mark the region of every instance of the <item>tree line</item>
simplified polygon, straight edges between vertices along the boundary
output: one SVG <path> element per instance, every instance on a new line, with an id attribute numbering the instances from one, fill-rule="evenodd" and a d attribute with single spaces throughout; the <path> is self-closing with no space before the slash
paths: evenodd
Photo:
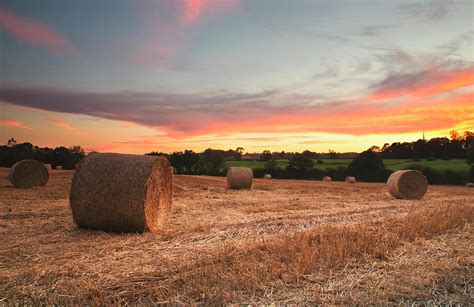
<path id="1" fill-rule="evenodd" d="M 347 176 L 355 176 L 359 181 L 378 182 L 386 181 L 392 171 L 388 170 L 383 163 L 383 159 L 413 159 L 413 164 L 408 167 L 422 170 L 428 177 L 430 183 L 443 184 L 464 184 L 467 180 L 474 181 L 474 133 L 468 131 L 462 134 L 452 131 L 449 138 L 433 138 L 429 140 L 420 140 L 413 142 L 386 144 L 382 147 L 373 146 L 356 156 L 348 167 L 342 167 L 320 169 L 317 165 L 323 163 L 322 157 L 338 158 L 339 154 L 331 150 L 326 154 L 306 150 L 300 153 L 296 152 L 272 152 L 266 150 L 259 154 L 253 154 L 254 160 L 265 162 L 262 168 L 254 169 L 255 177 L 262 177 L 266 173 L 271 173 L 273 178 L 297 179 L 320 179 L 324 176 L 331 176 L 335 180 L 343 180 Z M 240 160 L 244 155 L 244 148 L 238 146 L 236 149 L 222 150 L 209 148 L 200 153 L 189 150 L 171 153 L 151 152 L 145 155 L 162 156 L 167 158 L 178 174 L 212 175 L 216 176 L 225 175 L 225 162 L 231 160 Z M 53 166 L 61 166 L 65 169 L 74 169 L 79 161 L 86 156 L 84 149 L 79 146 L 75 146 L 67 148 L 63 146 L 52 148 L 34 146 L 30 143 L 16 144 L 15 139 L 10 139 L 6 146 L 0 146 L 0 167 L 10 167 L 18 161 L 25 159 L 35 159 Z M 456 159 L 466 159 L 471 166 L 470 172 L 445 170 L 441 171 L 420 166 L 415 163 L 420 159 Z M 285 168 L 279 168 L 278 161 L 287 156 L 288 163 Z"/>
<path id="2" fill-rule="evenodd" d="M 51 164 L 53 168 L 60 166 L 64 169 L 75 169 L 77 164 L 81 160 L 85 157 L 85 151 L 79 146 L 66 147 L 62 146 L 54 148 L 43 147 L 43 148 L 36 146 L 28 142 L 17 144 L 13 138 L 8 141 L 7 145 L 0 146 L 0 167 L 10 167 L 17 162 L 26 159 L 34 159 L 46 164 Z"/>
<path id="3" fill-rule="evenodd" d="M 343 180 L 347 176 L 355 176 L 359 181 L 374 182 L 385 182 L 392 171 L 386 168 L 383 159 L 411 159 L 413 163 L 409 168 L 422 170 L 427 176 L 430 183 L 435 184 L 463 184 L 469 181 L 474 181 L 474 158 L 469 158 L 472 154 L 474 146 L 474 133 L 468 131 L 461 135 L 452 130 L 449 138 L 433 138 L 429 140 L 420 140 L 413 142 L 386 144 L 382 147 L 373 146 L 356 156 L 348 167 L 342 167 L 320 169 L 316 166 L 324 162 L 320 159 L 324 154 L 306 150 L 300 153 L 271 152 L 266 150 L 259 154 L 252 154 L 253 160 L 265 162 L 262 168 L 254 169 L 255 177 L 261 177 L 268 172 L 273 178 L 292 179 L 320 179 L 324 176 L 330 176 L 335 180 Z M 148 153 L 148 155 L 166 156 L 178 174 L 225 175 L 225 160 L 242 160 L 244 148 L 239 147 L 235 150 L 223 150 L 207 149 L 201 153 L 197 153 L 191 150 L 169 154 L 157 152 Z M 470 172 L 450 170 L 437 170 L 415 164 L 421 159 L 431 160 L 438 159 L 466 159 L 472 165 Z M 278 167 L 278 160 L 282 160 L 282 156 L 289 157 L 287 166 L 283 168 Z M 338 158 L 338 153 L 330 150 L 327 157 Z"/>

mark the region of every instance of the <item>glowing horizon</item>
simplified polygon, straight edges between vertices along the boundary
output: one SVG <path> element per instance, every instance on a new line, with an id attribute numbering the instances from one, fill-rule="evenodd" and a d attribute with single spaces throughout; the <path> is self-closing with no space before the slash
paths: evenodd
<path id="1" fill-rule="evenodd" d="M 328 2 L 284 2 L 232 0 L 123 1 L 113 5 L 102 3 L 77 3 L 71 6 L 47 1 L 40 7 L 33 2 L 5 1 L 0 7 L 0 40 L 2 44 L 2 73 L 0 87 L 0 121 L 1 141 L 5 143 L 13 136 L 17 141 L 48 147 L 79 145 L 87 149 L 128 153 L 165 152 L 191 150 L 245 148 L 247 152 L 276 151 L 318 151 L 359 152 L 372 146 L 395 142 L 416 141 L 425 133 L 427 138 L 448 136 L 450 131 L 474 131 L 474 65 L 472 17 L 473 4 L 466 2 L 419 2 L 383 3 L 368 5 L 338 1 Z M 82 24 L 78 11 L 88 13 L 90 23 Z"/>

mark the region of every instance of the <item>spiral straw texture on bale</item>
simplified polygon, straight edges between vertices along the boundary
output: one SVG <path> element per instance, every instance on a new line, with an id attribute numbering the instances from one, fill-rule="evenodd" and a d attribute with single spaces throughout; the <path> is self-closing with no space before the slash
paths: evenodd
<path id="1" fill-rule="evenodd" d="M 400 199 L 420 199 L 424 196 L 427 191 L 428 187 L 428 182 L 425 176 L 420 171 L 414 170 L 400 170 L 402 171 L 397 171 L 390 175 L 387 182 L 387 186 L 390 194 L 394 197 Z"/>
<path id="2" fill-rule="evenodd" d="M 73 178 L 70 193 L 70 204 L 74 221 L 78 227 L 115 232 L 131 232 L 158 231 L 164 229 L 168 221 L 171 209 L 173 188 L 172 175 L 169 162 L 166 158 L 160 157 L 108 153 L 101 154 L 96 153 L 88 156 L 79 163 L 78 168 Z"/>

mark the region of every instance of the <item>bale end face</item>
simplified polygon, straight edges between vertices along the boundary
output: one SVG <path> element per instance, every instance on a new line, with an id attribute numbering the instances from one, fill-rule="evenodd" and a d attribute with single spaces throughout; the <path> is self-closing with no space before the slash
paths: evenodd
<path id="1" fill-rule="evenodd" d="M 251 168 L 243 167 L 229 167 L 226 174 L 227 186 L 228 189 L 251 189 L 253 180 L 253 172 Z"/>
<path id="2" fill-rule="evenodd" d="M 164 228 L 168 221 L 171 209 L 172 197 L 172 174 L 167 158 L 159 157 L 117 154 L 102 154 L 96 153 L 88 156 L 81 161 L 72 181 L 70 196 L 70 204 L 74 221 L 78 227 L 113 232 L 131 232 L 158 231 Z"/>
<path id="3" fill-rule="evenodd" d="M 324 182 L 331 182 L 332 180 L 332 178 L 328 176 L 324 176 L 323 179 Z"/>
<path id="4" fill-rule="evenodd" d="M 425 176 L 420 171 L 414 170 L 401 170 L 391 174 L 387 182 L 388 192 L 394 197 L 400 199 L 420 199 L 426 194 L 428 187 L 428 182 Z"/>
<path id="5" fill-rule="evenodd" d="M 356 178 L 355 177 L 351 177 L 349 176 L 345 178 L 345 182 L 348 183 L 354 183 L 356 182 Z"/>
<path id="6" fill-rule="evenodd" d="M 47 167 L 40 162 L 36 160 L 31 160 L 23 160 L 16 163 L 11 167 L 9 174 L 9 179 L 13 186 L 17 188 L 32 188 L 38 186 L 44 186 L 48 183 L 49 179 L 49 173 Z"/>

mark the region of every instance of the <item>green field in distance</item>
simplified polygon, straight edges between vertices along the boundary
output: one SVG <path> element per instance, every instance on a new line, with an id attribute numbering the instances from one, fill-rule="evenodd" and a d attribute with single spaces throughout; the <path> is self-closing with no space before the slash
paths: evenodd
<path id="1" fill-rule="evenodd" d="M 465 171 L 469 171 L 469 165 L 467 164 L 465 159 L 440 160 L 429 161 L 422 159 L 418 161 L 402 159 L 384 159 L 383 161 L 388 169 L 395 170 L 399 170 L 414 164 L 429 167 L 435 169 L 442 170 Z M 314 160 L 316 169 L 317 168 L 323 169 L 341 167 L 339 166 L 346 167 L 351 163 L 352 159 L 321 159 L 322 164 L 316 164 L 316 160 Z M 265 162 L 259 161 L 226 161 L 226 167 L 233 166 L 238 166 L 249 167 L 253 169 L 264 168 Z M 288 160 L 277 160 L 278 166 L 280 168 L 285 168 L 288 164 Z"/>

